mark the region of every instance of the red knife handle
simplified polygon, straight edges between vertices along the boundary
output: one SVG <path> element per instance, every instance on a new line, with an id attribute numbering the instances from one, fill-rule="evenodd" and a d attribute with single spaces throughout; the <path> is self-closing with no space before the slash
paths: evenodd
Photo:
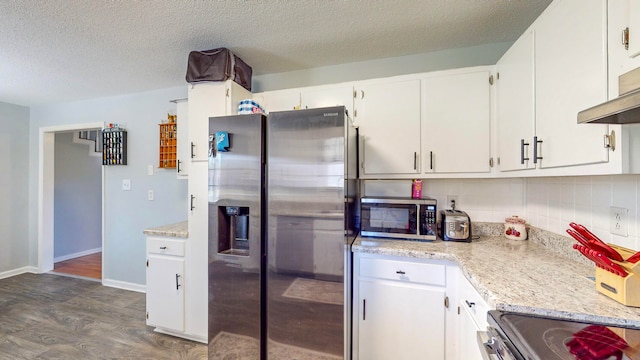
<path id="1" fill-rule="evenodd" d="M 573 229 L 566 229 L 566 232 L 570 235 L 581 244 L 584 246 L 589 247 L 590 247 L 590 245 L 587 239 L 578 232 Z"/>
<path id="2" fill-rule="evenodd" d="M 603 253 L 608 257 L 617 261 L 625 261 L 620 254 L 604 242 L 593 233 L 584 226 L 571 221 L 569 225 L 586 239 L 590 243 L 587 246 Z"/>

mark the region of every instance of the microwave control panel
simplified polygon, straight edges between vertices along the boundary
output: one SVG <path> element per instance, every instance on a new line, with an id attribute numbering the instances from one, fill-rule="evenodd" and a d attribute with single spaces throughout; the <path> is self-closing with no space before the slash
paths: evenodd
<path id="1" fill-rule="evenodd" d="M 435 204 L 424 204 L 420 206 L 420 219 L 421 227 L 420 232 L 422 235 L 433 236 L 435 240 L 435 238 L 437 231 L 437 225 L 436 218 L 437 210 Z"/>

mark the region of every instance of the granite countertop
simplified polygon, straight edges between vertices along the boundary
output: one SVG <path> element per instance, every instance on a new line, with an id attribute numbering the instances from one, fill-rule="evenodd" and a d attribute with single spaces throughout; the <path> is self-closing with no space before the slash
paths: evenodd
<path id="1" fill-rule="evenodd" d="M 357 238 L 352 248 L 353 252 L 398 256 L 412 258 L 447 260 L 457 263 L 464 275 L 493 309 L 510 311 L 606 324 L 640 328 L 640 308 L 627 307 L 607 297 L 596 290 L 594 281 L 588 278 L 594 276 L 594 266 L 572 260 L 538 243 L 527 240 L 510 240 L 500 236 L 482 236 L 477 240 L 467 243 L 435 241 L 425 242 L 368 238 Z"/>
<path id="2" fill-rule="evenodd" d="M 171 237 L 188 238 L 188 221 L 184 221 L 176 223 L 152 228 L 144 229 L 143 233 L 146 235 L 151 235 Z"/>

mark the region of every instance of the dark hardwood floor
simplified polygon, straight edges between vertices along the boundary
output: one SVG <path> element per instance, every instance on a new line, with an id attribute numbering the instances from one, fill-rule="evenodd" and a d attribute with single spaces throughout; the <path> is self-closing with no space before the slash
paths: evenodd
<path id="1" fill-rule="evenodd" d="M 145 294 L 102 286 L 99 282 L 51 274 L 24 274 L 0 280 L 0 360 L 45 359 L 178 359 L 199 360 L 207 358 L 207 345 L 165 335 L 156 333 L 145 324 Z"/>
<path id="2" fill-rule="evenodd" d="M 53 272 L 97 279 L 102 280 L 102 252 L 92 254 L 71 259 L 55 263 Z"/>

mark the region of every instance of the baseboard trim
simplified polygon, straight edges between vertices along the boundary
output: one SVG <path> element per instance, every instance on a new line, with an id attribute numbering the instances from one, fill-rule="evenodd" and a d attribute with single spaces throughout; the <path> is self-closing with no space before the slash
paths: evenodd
<path id="1" fill-rule="evenodd" d="M 67 260 L 72 259 L 83 256 L 94 254 L 102 251 L 102 247 L 98 247 L 100 248 L 96 248 L 83 251 L 58 257 L 54 258 L 54 263 L 55 263 Z"/>
<path id="2" fill-rule="evenodd" d="M 107 279 L 103 279 L 102 281 L 102 285 L 121 289 L 132 291 L 143 293 L 146 293 L 146 286 L 144 285 L 126 282 L 115 280 Z"/>
<path id="3" fill-rule="evenodd" d="M 4 272 L 0 272 L 0 279 L 2 279 L 18 275 L 25 273 L 31 273 L 38 274 L 39 272 L 38 268 L 36 267 L 30 266 L 27 266 L 16 269 L 10 270 Z"/>
<path id="4" fill-rule="evenodd" d="M 167 335 L 183 338 L 189 340 L 198 342 L 206 344 L 208 344 L 208 340 L 207 337 L 189 334 L 168 329 L 167 329 L 156 327 L 153 331 Z"/>

